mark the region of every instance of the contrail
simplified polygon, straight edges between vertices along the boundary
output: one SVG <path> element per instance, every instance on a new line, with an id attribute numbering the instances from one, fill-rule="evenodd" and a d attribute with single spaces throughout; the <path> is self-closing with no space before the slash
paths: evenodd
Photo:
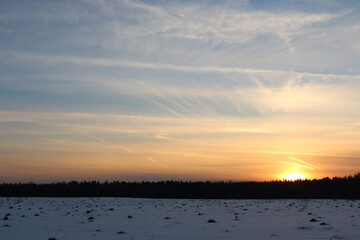
<path id="1" fill-rule="evenodd" d="M 314 165 L 302 160 L 295 158 L 291 157 L 287 157 L 291 160 L 296 161 L 304 164 L 312 168 L 316 169 L 320 169 L 320 168 Z"/>
<path id="2" fill-rule="evenodd" d="M 138 81 L 138 83 L 144 87 L 145 87 L 146 90 L 153 93 L 160 98 L 184 110 L 186 110 L 186 107 L 181 104 L 177 103 L 177 102 L 172 100 L 167 97 L 163 96 L 156 88 L 147 84 L 142 81 Z"/>
<path id="3" fill-rule="evenodd" d="M 146 158 L 155 164 L 168 169 L 171 170 L 169 167 L 158 162 L 152 158 L 150 157 L 148 157 Z"/>
<path id="4" fill-rule="evenodd" d="M 9 51 L 0 51 L 0 55 L 5 56 L 14 60 L 26 62 L 30 61 L 33 62 L 39 62 L 49 64 L 67 63 L 79 65 L 96 66 L 130 67 L 135 68 L 140 68 L 160 70 L 172 70 L 186 72 L 213 73 L 211 72 L 226 73 L 242 73 L 273 74 L 291 74 L 297 76 L 303 76 L 323 78 L 345 78 L 360 79 L 360 75 L 332 74 L 324 74 L 296 71 L 274 70 L 250 68 L 230 67 L 225 67 L 217 65 L 205 65 L 201 66 L 181 65 L 176 65 L 164 63 L 143 62 L 120 60 L 122 59 L 106 58 L 95 58 L 81 57 L 69 55 L 34 54 L 29 52 Z"/>
<path id="5" fill-rule="evenodd" d="M 180 118 L 184 118 L 183 116 L 175 111 L 171 108 L 166 106 L 166 105 L 160 103 L 153 99 L 149 98 L 146 98 L 150 101 L 164 109 L 177 116 Z"/>
<path id="6" fill-rule="evenodd" d="M 160 95 L 157 90 L 152 87 L 148 86 L 148 85 L 141 81 L 136 82 L 140 85 L 141 85 L 148 91 L 155 94 L 155 95 L 164 100 L 167 102 L 171 102 L 170 103 L 183 109 L 184 107 L 181 105 L 167 98 Z M 181 118 L 185 118 L 183 116 L 176 111 L 170 107 L 166 106 L 166 105 L 159 102 L 155 100 L 150 97 L 143 96 L 144 98 L 148 100 L 169 112 Z"/>
<path id="7" fill-rule="evenodd" d="M 354 156 L 344 155 L 335 154 L 331 154 L 313 153 L 309 153 L 291 152 L 287 152 L 269 151 L 254 151 L 248 150 L 250 151 L 243 150 L 245 151 L 240 151 L 238 152 L 251 153 L 264 153 L 273 154 L 290 155 L 300 155 L 317 156 L 323 156 L 338 157 L 355 158 Z"/>
<path id="8" fill-rule="evenodd" d="M 62 125 L 65 126 L 67 128 L 74 129 L 88 136 L 93 139 L 95 139 L 98 141 L 103 142 L 101 143 L 106 143 L 107 141 L 88 132 L 82 129 L 78 128 L 70 127 L 66 125 Z M 148 157 L 144 156 L 146 159 L 155 164 L 164 168 L 171 170 L 169 167 L 158 162 L 151 157 Z M 124 151 L 128 152 L 128 153 L 137 155 L 142 156 L 144 155 L 141 153 L 136 152 L 128 148 L 123 147 L 121 146 L 117 146 Z"/>
<path id="9" fill-rule="evenodd" d="M 86 135 L 90 136 L 92 138 L 97 140 L 101 142 L 106 142 L 104 139 L 100 138 L 89 133 L 82 129 L 78 128 L 77 130 L 81 132 Z"/>
<path id="10" fill-rule="evenodd" d="M 280 161 L 280 163 L 294 166 L 298 167 L 305 168 L 313 170 L 314 170 L 316 169 L 309 166 L 301 164 L 290 162 L 284 161 Z"/>

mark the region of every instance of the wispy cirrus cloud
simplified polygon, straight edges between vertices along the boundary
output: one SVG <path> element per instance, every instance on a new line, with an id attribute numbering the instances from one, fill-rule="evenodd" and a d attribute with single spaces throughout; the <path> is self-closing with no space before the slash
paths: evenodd
<path id="1" fill-rule="evenodd" d="M 360 75 L 332 74 L 320 73 L 302 72 L 292 71 L 259 69 L 253 68 L 232 67 L 212 66 L 204 66 L 180 65 L 160 63 L 149 62 L 133 61 L 110 58 L 101 58 L 83 57 L 67 55 L 54 55 L 23 52 L 18 52 L 0 51 L 0 55 L 7 57 L 6 62 L 11 62 L 39 64 L 72 64 L 92 66 L 117 67 L 128 67 L 161 70 L 171 70 L 176 71 L 208 73 L 214 72 L 225 73 L 237 73 L 260 74 L 288 74 L 294 77 L 310 77 L 328 80 L 332 78 L 341 79 L 360 79 Z"/>
<path id="2" fill-rule="evenodd" d="M 297 158 L 292 157 L 288 157 L 289 160 L 293 160 L 291 161 L 280 161 L 280 163 L 294 166 L 302 168 L 306 168 L 312 170 L 318 170 L 322 169 L 318 167 L 303 160 L 301 160 Z"/>
<path id="3" fill-rule="evenodd" d="M 64 55 L 52 55 L 2 51 L 0 55 L 7 57 L 7 61 L 23 63 L 54 65 L 61 64 L 73 64 L 88 67 L 94 66 L 114 69 L 118 67 L 148 70 L 183 72 L 187 73 L 208 74 L 216 73 L 226 76 L 227 85 L 215 83 L 210 80 L 189 80 L 181 78 L 173 80 L 166 78 L 167 74 L 155 80 L 135 79 L 122 79 L 100 75 L 96 76 L 75 77 L 71 84 L 87 82 L 98 92 L 102 89 L 104 93 L 111 92 L 132 95 L 137 99 L 147 102 L 177 117 L 183 117 L 189 113 L 198 114 L 205 111 L 210 115 L 219 114 L 219 110 L 227 111 L 243 115 L 252 115 L 267 114 L 271 112 L 290 112 L 313 111 L 330 112 L 336 108 L 346 109 L 356 104 L 356 89 L 359 83 L 360 75 L 345 75 L 258 69 L 251 68 L 211 66 L 201 66 L 179 65 L 122 60 L 110 58 L 95 58 Z M 47 79 L 53 79 L 50 75 Z M 43 83 L 39 87 L 44 88 Z M 220 83 L 225 81 L 221 78 Z M 98 81 L 99 77 L 103 81 Z"/>
<path id="4" fill-rule="evenodd" d="M 249 10 L 249 1 L 239 1 L 233 4 L 214 4 L 202 2 L 194 3 L 189 5 L 178 2 L 169 3 L 162 6 L 151 5 L 140 1 L 123 1 L 124 5 L 130 8 L 139 10 L 136 18 L 140 24 L 120 25 L 117 30 L 119 38 L 125 38 L 142 37 L 146 35 L 158 35 L 162 37 L 179 38 L 203 41 L 213 41 L 216 43 L 225 42 L 242 43 L 247 42 L 260 35 L 269 34 L 277 37 L 288 42 L 292 36 L 299 34 L 304 27 L 316 23 L 328 21 L 341 15 L 338 14 L 326 13 L 317 14 L 313 13 L 285 11 L 281 14 L 257 10 Z"/>

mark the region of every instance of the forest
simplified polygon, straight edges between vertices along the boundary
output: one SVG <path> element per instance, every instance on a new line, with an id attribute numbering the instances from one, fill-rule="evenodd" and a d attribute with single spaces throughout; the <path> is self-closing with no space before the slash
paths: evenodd
<path id="1" fill-rule="evenodd" d="M 354 175 L 345 177 L 338 177 L 309 180 L 284 181 L 248 182 L 218 181 L 184 181 L 132 182 L 114 181 L 110 182 L 88 181 L 76 181 L 52 183 L 4 183 L 0 184 L 0 196 L 3 197 L 118 197 L 141 198 L 167 198 L 190 199 L 360 199 L 360 172 Z"/>

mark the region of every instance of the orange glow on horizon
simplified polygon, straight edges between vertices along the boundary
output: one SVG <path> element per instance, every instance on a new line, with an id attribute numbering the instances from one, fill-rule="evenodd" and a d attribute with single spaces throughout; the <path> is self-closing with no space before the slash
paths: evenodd
<path id="1" fill-rule="evenodd" d="M 306 176 L 304 174 L 300 173 L 292 172 L 294 173 L 287 173 L 283 175 L 283 179 L 286 180 L 291 181 L 302 180 L 306 179 Z"/>

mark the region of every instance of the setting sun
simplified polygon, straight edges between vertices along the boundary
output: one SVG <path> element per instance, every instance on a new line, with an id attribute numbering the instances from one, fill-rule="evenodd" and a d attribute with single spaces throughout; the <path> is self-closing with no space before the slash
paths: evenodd
<path id="1" fill-rule="evenodd" d="M 284 175 L 284 179 L 286 180 L 293 181 L 298 180 L 305 179 L 305 176 L 303 174 L 297 173 L 288 173 Z"/>

